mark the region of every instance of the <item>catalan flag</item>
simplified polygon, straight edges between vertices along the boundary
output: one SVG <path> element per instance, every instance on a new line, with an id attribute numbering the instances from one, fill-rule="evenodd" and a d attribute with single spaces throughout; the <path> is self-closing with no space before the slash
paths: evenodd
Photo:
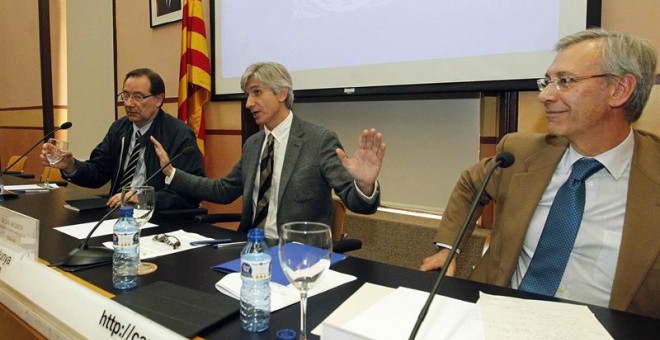
<path id="1" fill-rule="evenodd" d="M 182 17 L 181 56 L 180 65 L 180 75 L 178 97 L 178 118 L 188 124 L 195 132 L 199 148 L 204 155 L 205 128 L 204 105 L 209 101 L 211 88 L 210 67 L 202 0 L 183 0 Z"/>

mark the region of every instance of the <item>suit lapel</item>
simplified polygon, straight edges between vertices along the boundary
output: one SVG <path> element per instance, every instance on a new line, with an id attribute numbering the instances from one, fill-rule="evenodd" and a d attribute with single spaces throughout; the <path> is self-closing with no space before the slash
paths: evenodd
<path id="1" fill-rule="evenodd" d="M 258 170 L 261 153 L 261 147 L 265 139 L 265 133 L 262 129 L 256 138 L 252 139 L 249 146 L 248 144 L 245 149 L 244 162 L 242 165 L 245 169 L 244 187 L 243 194 L 243 200 L 244 210 L 249 217 L 248 220 L 251 221 L 253 213 L 252 206 L 252 195 L 255 185 L 256 174 Z"/>
<path id="2" fill-rule="evenodd" d="M 647 145 L 645 140 L 636 133 L 635 138 L 635 148 L 632 161 L 622 237 L 616 272 L 612 289 L 610 307 L 619 310 L 627 310 L 657 258 L 660 251 L 660 245 L 657 241 L 658 235 L 658 222 L 660 215 L 660 173 L 657 169 L 660 165 L 660 160 L 657 155 L 653 153 L 653 145 Z"/>
<path id="3" fill-rule="evenodd" d="M 508 263 L 501 262 L 497 265 L 500 269 L 496 278 L 497 284 L 508 285 L 515 269 L 532 216 L 566 148 L 566 144 L 559 143 L 542 149 L 523 160 L 526 169 L 513 175 L 507 189 L 506 197 L 515 197 L 515 204 L 506 204 L 505 209 L 500 216 L 507 216 L 506 220 L 500 220 L 498 229 L 502 231 L 492 237 L 499 238 L 491 243 L 503 245 L 501 249 L 492 249 L 501 255 L 500 260 L 509 259 Z"/>
<path id="4" fill-rule="evenodd" d="M 278 201 L 282 202 L 283 195 L 286 190 L 288 183 L 297 164 L 297 162 L 303 146 L 303 141 L 302 139 L 304 132 L 301 126 L 300 120 L 294 115 L 289 136 L 286 152 L 279 183 Z"/>

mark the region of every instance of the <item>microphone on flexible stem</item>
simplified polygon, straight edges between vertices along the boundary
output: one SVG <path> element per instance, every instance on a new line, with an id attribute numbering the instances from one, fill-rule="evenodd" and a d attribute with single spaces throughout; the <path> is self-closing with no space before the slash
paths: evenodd
<path id="1" fill-rule="evenodd" d="M 417 321 L 410 335 L 409 340 L 414 340 L 427 314 L 434 297 L 438 292 L 441 284 L 446 275 L 449 265 L 456 254 L 457 250 L 463 239 L 469 226 L 481 197 L 495 169 L 500 168 L 508 168 L 515 162 L 515 158 L 513 154 L 505 151 L 498 154 L 492 167 L 487 173 L 472 203 L 472 205 L 457 236 L 447 257 L 439 275 L 433 287 L 430 292 L 430 294 L 418 317 Z"/>
<path id="2" fill-rule="evenodd" d="M 37 146 L 43 142 L 52 135 L 56 132 L 60 130 L 64 130 L 68 129 L 72 126 L 72 122 L 65 122 L 58 127 L 51 131 L 47 133 L 44 137 L 39 140 L 26 151 L 12 163 L 7 166 L 4 170 L 0 171 L 0 177 L 7 173 L 10 169 L 27 155 L 31 151 Z M 17 197 L 17 194 L 2 189 L 1 196 L 13 197 Z"/>
<path id="3" fill-rule="evenodd" d="M 117 205 L 107 213 L 95 224 L 79 247 L 75 248 L 70 252 L 62 263 L 57 266 L 67 271 L 75 271 L 105 264 L 112 262 L 112 258 L 114 250 L 103 246 L 89 246 L 89 240 L 98 227 L 114 213 L 121 205 Z M 167 163 L 160 168 L 144 181 L 145 185 L 175 160 L 184 155 L 190 155 L 197 149 L 193 146 L 188 146 L 180 153 L 171 158 Z M 125 198 L 128 200 L 135 194 L 132 192 Z M 129 183 L 126 187 L 130 187 Z"/>

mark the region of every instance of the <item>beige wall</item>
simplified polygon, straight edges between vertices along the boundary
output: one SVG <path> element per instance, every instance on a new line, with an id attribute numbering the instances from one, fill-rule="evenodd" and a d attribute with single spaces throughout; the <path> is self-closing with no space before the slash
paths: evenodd
<path id="1" fill-rule="evenodd" d="M 37 0 L 0 0 L 0 65 L 0 146 L 0 164 L 11 154 L 19 152 L 29 146 L 42 127 Z M 116 68 L 117 85 L 120 89 L 126 71 L 139 67 L 151 67 L 164 77 L 168 98 L 165 109 L 175 116 L 180 50 L 180 22 L 150 28 L 149 1 L 115 0 L 117 43 Z M 114 93 L 99 93 L 106 101 L 93 110 L 82 109 L 79 113 L 68 112 L 90 95 L 72 95 L 66 83 L 82 83 L 81 77 L 71 81 L 71 72 L 66 71 L 79 63 L 67 55 L 65 46 L 75 49 L 91 47 L 67 41 L 67 22 L 75 21 L 65 9 L 72 6 L 79 6 L 84 11 L 86 6 L 106 6 L 103 11 L 109 14 L 109 1 L 98 1 L 93 5 L 78 1 L 50 0 L 51 37 L 56 115 L 56 124 L 77 114 L 100 118 L 96 122 L 104 127 L 83 129 L 97 133 L 92 137 L 78 138 L 76 146 L 85 143 L 84 149 L 90 149 L 97 143 L 102 133 L 113 118 L 108 116 L 114 111 L 115 103 L 109 104 Z M 207 105 L 207 125 L 209 129 L 208 157 L 209 175 L 220 176 L 228 170 L 227 164 L 233 164 L 240 154 L 240 106 L 236 103 L 213 103 Z M 602 19 L 604 28 L 629 32 L 649 38 L 656 46 L 660 46 L 660 0 L 603 0 Z M 544 128 L 544 120 L 534 92 L 520 95 L 520 130 L 535 130 Z M 659 112 L 660 108 L 660 91 L 657 84 L 650 102 L 638 126 L 660 134 Z M 94 90 L 98 84 L 98 73 L 109 68 L 102 64 L 86 74 L 84 86 Z M 81 125 L 76 123 L 70 132 L 70 138 L 74 141 L 83 132 L 75 128 Z M 107 60 L 110 47 L 105 47 L 96 52 L 101 60 Z M 207 29 L 210 23 L 209 1 L 204 1 Z M 91 23 L 100 10 L 88 9 Z M 27 165 L 33 164 L 37 173 L 38 161 L 32 156 Z M 496 130 L 486 123 L 486 136 Z M 85 30 L 94 30 L 92 22 Z M 86 16 L 87 11 L 75 15 Z M 491 116 L 483 121 L 492 122 Z M 104 21 L 103 26 L 108 27 L 109 23 Z"/>
<path id="2" fill-rule="evenodd" d="M 19 154 L 28 148 L 43 135 L 43 126 L 39 32 L 38 1 L 32 0 L 24 1 L 0 0 L 0 63 L 0 163 L 4 168 L 9 157 L 14 154 Z M 62 0 L 50 0 L 49 5 L 51 20 L 50 26 L 53 87 L 53 103 L 55 107 L 55 125 L 62 123 L 67 115 L 66 73 L 65 28 L 65 12 Z M 38 149 L 29 153 L 25 166 L 26 172 L 40 174 L 43 167 L 38 158 Z M 66 138 L 64 132 L 56 137 Z"/>
<path id="3" fill-rule="evenodd" d="M 602 25 L 604 29 L 626 32 L 640 36 L 650 40 L 656 48 L 659 57 L 657 73 L 660 73 L 660 0 L 633 0 L 629 1 L 609 0 L 602 0 Z M 519 102 L 519 114 L 518 131 L 529 131 L 546 132 L 545 119 L 542 106 L 537 98 L 538 92 L 521 92 Z M 632 125 L 636 128 L 649 131 L 660 136 L 660 85 L 655 85 L 652 91 L 651 96 L 639 121 Z"/>

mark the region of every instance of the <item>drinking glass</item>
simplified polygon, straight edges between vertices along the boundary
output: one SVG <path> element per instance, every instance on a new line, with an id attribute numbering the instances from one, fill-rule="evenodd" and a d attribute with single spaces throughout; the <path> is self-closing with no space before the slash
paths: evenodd
<path id="1" fill-rule="evenodd" d="M 301 298 L 300 307 L 300 339 L 305 340 L 306 336 L 307 298 L 308 292 L 317 282 L 322 275 L 330 266 L 330 259 L 332 251 L 332 242 L 331 229 L 327 224 L 303 221 L 286 223 L 282 225 L 279 241 L 279 260 L 283 271 L 288 280 L 300 291 Z"/>
<path id="2" fill-rule="evenodd" d="M 45 155 L 50 165 L 48 169 L 47 174 L 45 181 L 42 185 L 47 188 L 50 188 L 49 176 L 53 166 L 62 160 L 65 153 L 68 149 L 69 143 L 65 141 L 53 138 L 49 138 L 47 143 L 54 145 L 54 148 L 50 148 L 49 152 Z"/>
<path id="3" fill-rule="evenodd" d="M 155 189 L 151 186 L 136 186 L 132 187 L 126 187 L 122 188 L 121 197 L 121 205 L 130 206 L 133 208 L 133 216 L 137 223 L 141 231 L 142 227 L 148 222 L 154 213 L 155 205 Z M 157 269 L 157 265 L 153 263 L 139 260 L 138 271 L 138 275 L 144 275 L 153 272 Z"/>

